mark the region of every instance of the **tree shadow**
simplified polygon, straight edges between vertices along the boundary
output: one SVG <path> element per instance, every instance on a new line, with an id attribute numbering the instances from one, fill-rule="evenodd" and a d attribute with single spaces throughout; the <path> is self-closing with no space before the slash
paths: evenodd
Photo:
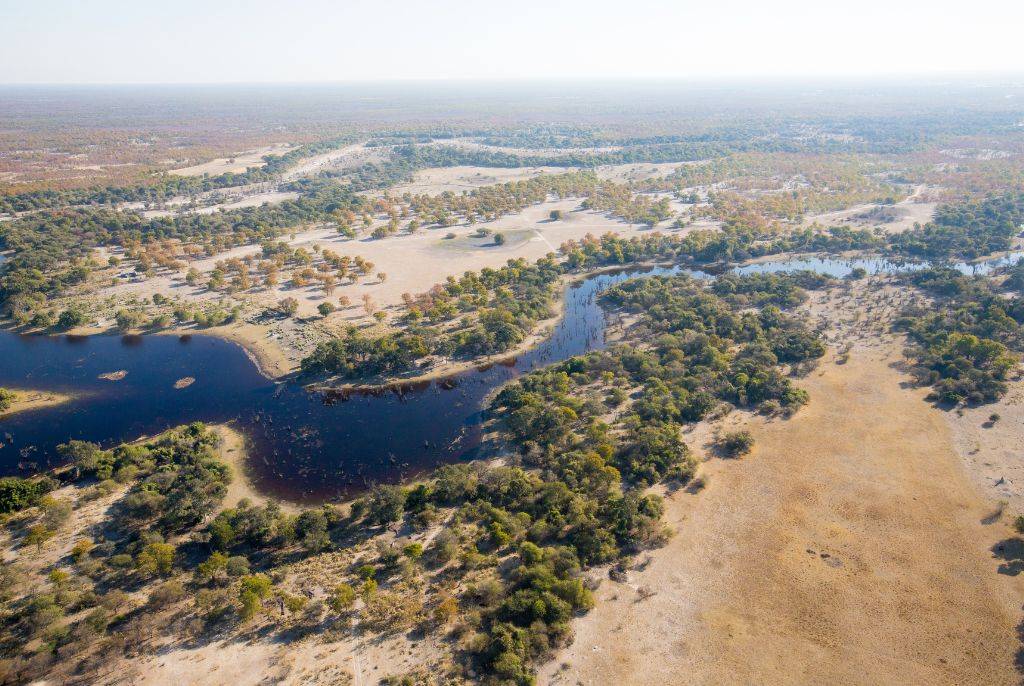
<path id="1" fill-rule="evenodd" d="M 1016 576 L 1024 572 L 1024 539 L 1014 537 L 1006 539 L 995 544 L 991 549 L 994 557 L 1003 561 L 996 570 L 1001 574 L 1012 576 Z"/>

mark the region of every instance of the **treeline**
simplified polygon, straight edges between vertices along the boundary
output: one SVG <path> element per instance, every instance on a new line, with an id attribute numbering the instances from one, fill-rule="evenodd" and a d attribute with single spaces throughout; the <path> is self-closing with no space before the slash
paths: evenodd
<path id="1" fill-rule="evenodd" d="M 144 218 L 140 214 L 104 208 L 77 208 L 40 212 L 0 224 L 0 246 L 13 251 L 0 277 L 0 306 L 9 309 L 12 300 L 19 297 L 33 298 L 59 292 L 69 285 L 82 282 L 88 275 L 89 267 L 85 260 L 93 248 L 103 245 L 127 245 L 151 243 L 171 239 L 186 242 L 216 242 L 223 247 L 247 244 L 274 238 L 299 225 L 319 221 L 348 221 L 349 213 L 364 213 L 372 208 L 370 201 L 341 185 L 321 180 L 307 183 L 303 197 L 271 205 L 243 208 L 210 214 L 190 214 L 167 217 Z"/>
<path id="2" fill-rule="evenodd" d="M 1007 297 L 988 279 L 980 276 L 966 276 L 949 268 L 935 268 L 904 276 L 904 282 L 920 289 L 936 300 L 939 306 L 907 309 L 896 322 L 896 328 L 906 332 L 911 343 L 908 352 L 914 363 L 913 371 L 918 380 L 934 387 L 929 399 L 948 405 L 963 403 L 978 404 L 996 401 L 1008 391 L 1007 379 L 1010 372 L 1019 366 L 1019 352 L 1024 350 L 1024 302 L 1019 295 Z"/>
<path id="3" fill-rule="evenodd" d="M 969 200 L 940 206 L 936 211 L 933 220 L 912 230 L 892 235 L 889 240 L 893 251 L 905 256 L 941 260 L 961 259 L 969 260 L 1010 249 L 1014 238 L 1024 230 L 1024 191 L 1016 190 L 986 197 L 979 200 Z"/>
<path id="4" fill-rule="evenodd" d="M 593 168 L 597 166 L 636 163 L 653 163 L 695 161 L 724 155 L 731 151 L 726 147 L 708 143 L 670 143 L 672 144 L 638 146 L 603 152 L 576 152 L 554 155 L 520 155 L 497 150 L 471 150 L 448 146 L 404 146 L 395 148 L 392 155 L 417 168 L 464 166 L 462 165 L 505 168 L 540 166 Z"/>
<path id="5" fill-rule="evenodd" d="M 745 227 L 726 225 L 720 230 L 695 230 L 683 236 L 656 233 L 625 239 L 610 233 L 597 237 L 589 236 L 577 241 L 566 241 L 560 248 L 569 269 L 584 269 L 649 261 L 688 262 L 697 265 L 728 262 L 737 262 L 763 256 L 787 252 L 864 250 L 879 249 L 885 245 L 885 239 L 871 230 L 834 227 L 823 230 L 805 229 L 788 232 L 784 234 L 766 233 Z"/>

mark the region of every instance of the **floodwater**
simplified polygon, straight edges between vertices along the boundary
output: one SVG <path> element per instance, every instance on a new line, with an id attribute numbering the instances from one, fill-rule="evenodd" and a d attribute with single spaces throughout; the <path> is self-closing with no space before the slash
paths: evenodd
<path id="1" fill-rule="evenodd" d="M 91 440 L 107 447 L 193 421 L 216 423 L 231 421 L 250 441 L 249 471 L 258 489 L 292 500 L 310 502 L 347 495 L 380 481 L 397 481 L 445 463 L 473 458 L 480 444 L 483 403 L 487 395 L 519 374 L 604 346 L 604 315 L 596 301 L 597 294 L 615 283 L 641 275 L 669 274 L 683 271 L 699 278 L 710 278 L 699 271 L 660 268 L 603 273 L 583 280 L 567 290 L 565 315 L 546 340 L 518 358 L 437 380 L 371 393 L 310 393 L 297 383 L 275 383 L 262 376 L 239 345 L 209 336 L 39 336 L 0 332 L 0 386 L 58 391 L 75 397 L 64 405 L 17 414 L 0 421 L 0 473 L 11 474 L 58 465 L 57 445 L 71 439 Z M 859 266 L 872 273 L 922 268 L 922 264 L 893 263 L 880 258 L 848 260 L 801 257 L 746 265 L 735 270 L 739 273 L 778 272 L 806 269 L 842 278 Z M 953 265 L 962 271 L 981 273 L 1021 257 L 1017 253 L 989 263 Z M 175 389 L 176 380 L 194 376 L 193 384 Z M 120 380 L 106 380 L 100 375 L 126 371 Z"/>

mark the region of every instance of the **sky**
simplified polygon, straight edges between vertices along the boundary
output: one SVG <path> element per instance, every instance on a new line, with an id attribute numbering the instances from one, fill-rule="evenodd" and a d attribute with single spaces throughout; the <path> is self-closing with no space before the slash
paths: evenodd
<path id="1" fill-rule="evenodd" d="M 797 77 L 996 73 L 1024 73 L 1024 51 L 1019 40 L 1024 22 L 1024 0 L 859 0 L 855 2 L 788 0 L 519 0 L 515 2 L 467 0 L 0 0 L 0 83 L 155 83 L 300 82 L 471 79 L 712 79 L 724 77 Z"/>

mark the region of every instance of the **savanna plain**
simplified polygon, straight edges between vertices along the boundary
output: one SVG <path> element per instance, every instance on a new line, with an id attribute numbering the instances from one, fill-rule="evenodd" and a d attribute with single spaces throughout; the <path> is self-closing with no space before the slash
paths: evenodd
<path id="1" fill-rule="evenodd" d="M 325 86 L 264 95 L 185 88 L 0 89 L 0 316 L 0 648 L 0 684 L 1020 684 L 1024 678 L 1024 109 L 1022 86 L 965 80 L 942 84 L 780 85 L 778 90 L 660 84 L 627 91 L 569 84 L 561 95 L 419 89 L 363 94 L 357 86 Z M 254 409 L 235 400 L 214 368 L 240 355 Z M 174 409 L 124 401 L 138 379 L 157 379 Z M 161 361 L 133 353 L 175 337 Z M 311 481 L 309 490 L 274 489 L 274 479 Z M 332 468 L 308 468 L 329 453 Z"/>

